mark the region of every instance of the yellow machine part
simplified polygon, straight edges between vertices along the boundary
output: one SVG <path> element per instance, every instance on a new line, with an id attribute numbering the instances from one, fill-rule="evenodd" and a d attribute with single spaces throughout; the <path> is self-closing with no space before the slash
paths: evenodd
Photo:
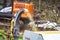
<path id="1" fill-rule="evenodd" d="M 14 26 L 14 19 L 12 19 L 11 24 L 10 30 L 12 33 L 12 30 Z"/>

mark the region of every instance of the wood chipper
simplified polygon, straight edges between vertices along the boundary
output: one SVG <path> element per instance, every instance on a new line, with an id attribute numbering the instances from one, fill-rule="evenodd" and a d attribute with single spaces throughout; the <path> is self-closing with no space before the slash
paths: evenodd
<path id="1" fill-rule="evenodd" d="M 0 9 L 0 18 L 5 19 L 3 20 L 8 19 L 6 20 L 11 19 L 11 23 L 10 32 L 13 34 L 14 40 L 18 40 L 17 39 L 19 35 L 20 30 L 19 32 L 21 25 L 21 23 L 20 25 L 21 21 L 25 24 L 27 24 L 31 21 L 30 20 L 33 20 L 31 19 L 34 15 L 34 7 L 32 2 L 30 1 L 32 0 L 27 0 L 26 2 L 22 2 L 22 0 L 18 1 L 20 0 L 0 0 L 1 9 L 0 7 L 1 11 Z M 29 18 L 30 16 L 30 19 Z"/>
<path id="2" fill-rule="evenodd" d="M 26 9 L 30 12 L 31 16 L 33 16 L 34 15 L 33 12 L 34 12 L 34 6 L 33 6 L 33 3 L 29 1 L 28 2 L 23 2 L 20 0 L 19 2 L 18 0 L 1 0 L 0 3 L 1 4 L 1 8 L 0 8 L 1 10 L 0 10 L 0 14 L 2 16 L 3 15 L 3 18 L 6 17 L 6 16 L 10 18 L 12 15 L 15 15 L 19 10 Z M 26 21 L 29 21 L 27 20 L 27 14 L 26 13 L 24 13 L 21 15 L 21 20 L 23 20 L 26 23 Z M 1 14 L 1 13 L 3 13 Z M 13 14 L 11 15 L 11 14 Z M 5 15 L 5 16 L 4 16 Z M 25 21 L 26 20 L 26 21 Z"/>

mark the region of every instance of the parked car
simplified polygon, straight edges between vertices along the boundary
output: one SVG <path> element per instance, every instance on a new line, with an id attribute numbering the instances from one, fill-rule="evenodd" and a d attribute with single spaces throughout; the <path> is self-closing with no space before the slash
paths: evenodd
<path id="1" fill-rule="evenodd" d="M 48 21 L 33 21 L 35 22 L 30 22 L 29 25 L 32 25 L 32 23 L 35 23 L 36 27 L 44 27 L 42 28 L 48 27 L 49 28 L 53 28 L 57 26 L 57 23 Z"/>

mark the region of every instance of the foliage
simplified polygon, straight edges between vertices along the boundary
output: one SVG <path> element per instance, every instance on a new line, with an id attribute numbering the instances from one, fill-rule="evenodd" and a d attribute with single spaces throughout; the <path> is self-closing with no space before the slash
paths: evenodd
<path id="1" fill-rule="evenodd" d="M 18 40 L 22 40 L 22 36 L 20 36 L 19 35 Z"/>
<path id="2" fill-rule="evenodd" d="M 3 31 L 5 30 L 0 30 L 0 40 L 7 40 L 7 37 L 5 32 Z M 12 40 L 13 40 L 13 35 L 10 35 L 9 39 Z M 22 40 L 22 36 L 20 36 L 19 35 L 18 40 Z"/>
<path id="3" fill-rule="evenodd" d="M 58 3 L 60 2 L 59 0 L 41 0 L 41 3 L 39 4 L 39 0 L 38 1 L 37 0 L 34 0 L 34 6 L 35 6 L 35 17 L 38 14 L 38 12 L 40 12 L 40 19 L 44 19 L 44 20 L 50 20 L 50 21 L 54 21 L 58 23 L 58 19 L 60 18 L 57 16 L 58 15 Z M 43 14 L 46 16 L 42 17 Z M 39 6 L 42 6 L 39 8 Z M 40 4 L 41 4 L 41 5 Z M 40 9 L 40 10 L 39 10 Z M 42 14 L 42 15 L 41 15 Z M 38 16 L 39 17 L 39 16 Z"/>
<path id="4" fill-rule="evenodd" d="M 0 30 L 0 40 L 6 40 L 6 32 L 5 34 L 4 30 Z"/>

